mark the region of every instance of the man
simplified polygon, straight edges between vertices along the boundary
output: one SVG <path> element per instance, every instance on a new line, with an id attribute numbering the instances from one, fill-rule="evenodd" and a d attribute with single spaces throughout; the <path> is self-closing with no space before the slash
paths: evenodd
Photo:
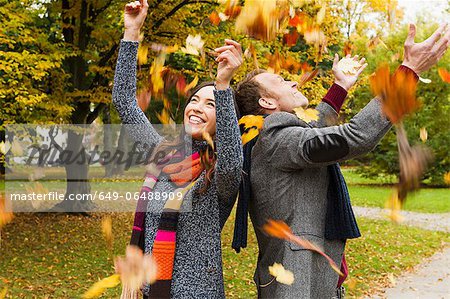
<path id="1" fill-rule="evenodd" d="M 330 117 L 341 107 L 332 101 L 326 101 L 317 107 L 321 117 L 318 122 L 311 125 L 297 118 L 292 112 L 294 108 L 308 106 L 308 100 L 298 91 L 295 83 L 284 80 L 277 75 L 259 71 L 252 73 L 238 85 L 236 92 L 236 100 L 242 115 L 267 115 L 258 137 L 249 142 L 254 147 L 243 151 L 247 161 L 243 164 L 250 163 L 249 178 L 251 185 L 251 195 L 249 210 L 258 241 L 259 251 L 257 266 L 254 277 L 260 298 L 331 298 L 335 296 L 338 277 L 322 256 L 291 243 L 267 236 L 261 229 L 268 219 L 282 220 L 287 223 L 295 234 L 316 244 L 340 266 L 346 239 L 359 237 L 360 235 L 351 207 L 346 186 L 337 162 L 360 156 L 372 150 L 393 124 L 382 114 L 380 100 L 375 98 L 348 123 L 337 126 L 330 126 Z M 422 43 L 414 44 L 415 26 L 411 25 L 405 44 L 404 61 L 397 71 L 413 74 L 417 80 L 419 74 L 432 66 L 443 56 L 449 45 L 450 30 L 443 36 L 446 27 L 445 23 L 432 36 Z M 292 285 L 284 285 L 275 281 L 267 269 L 276 262 L 283 264 L 286 269 L 294 272 L 295 279 Z"/>

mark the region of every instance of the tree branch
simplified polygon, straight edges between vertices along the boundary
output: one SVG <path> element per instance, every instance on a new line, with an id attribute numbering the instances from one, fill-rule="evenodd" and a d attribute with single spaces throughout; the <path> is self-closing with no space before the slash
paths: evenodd
<path id="1" fill-rule="evenodd" d="M 106 103 L 99 103 L 92 112 L 88 114 L 86 121 L 87 124 L 91 124 L 98 116 L 103 110 L 106 106 Z"/>

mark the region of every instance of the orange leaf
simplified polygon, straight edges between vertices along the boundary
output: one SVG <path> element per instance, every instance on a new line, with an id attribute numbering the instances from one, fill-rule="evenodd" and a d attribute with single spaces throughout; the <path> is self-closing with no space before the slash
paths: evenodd
<path id="1" fill-rule="evenodd" d="M 306 83 L 312 80 L 318 73 L 318 69 L 315 70 L 311 72 L 305 72 L 300 78 L 298 84 L 299 82 L 299 87 L 303 86 Z"/>
<path id="2" fill-rule="evenodd" d="M 294 30 L 287 34 L 284 34 L 283 37 L 283 43 L 287 45 L 288 46 L 292 46 L 296 45 L 297 41 L 299 37 L 299 33 L 295 30 Z"/>
<path id="3" fill-rule="evenodd" d="M 450 83 L 450 71 L 449 73 L 446 69 L 442 68 L 439 68 L 438 71 L 439 75 L 444 82 L 449 83 Z"/>
<path id="4" fill-rule="evenodd" d="M 227 16 L 231 19 L 238 17 L 241 12 L 241 6 L 237 5 L 239 1 L 235 0 L 228 0 L 226 4 L 226 7 L 224 13 Z"/>
<path id="5" fill-rule="evenodd" d="M 6 207 L 5 209 L 6 203 L 5 205 L 5 200 L 2 194 L 0 194 L 0 229 L 6 224 L 12 221 L 13 216 L 12 212 L 6 212 Z"/>
<path id="6" fill-rule="evenodd" d="M 213 25 L 217 26 L 218 25 L 219 25 L 221 20 L 217 12 L 215 11 L 214 11 L 210 14 L 209 19 Z"/>
<path id="7" fill-rule="evenodd" d="M 406 72 L 398 71 L 391 76 L 389 70 L 389 66 L 386 64 L 378 68 L 374 75 L 371 76 L 370 83 L 373 94 L 381 97 L 383 110 L 386 116 L 395 124 L 399 123 L 405 116 L 412 113 L 419 108 L 420 105 L 415 96 L 417 84 L 416 80 L 413 74 Z"/>
<path id="8" fill-rule="evenodd" d="M 293 236 L 292 232 L 290 228 L 286 223 L 282 221 L 278 221 L 270 219 L 269 219 L 267 223 L 263 225 L 262 229 L 268 234 L 273 237 L 279 238 L 281 239 L 290 240 Z"/>
<path id="9" fill-rule="evenodd" d="M 450 185 L 450 172 L 446 172 L 444 175 L 444 182 L 446 185 Z"/>

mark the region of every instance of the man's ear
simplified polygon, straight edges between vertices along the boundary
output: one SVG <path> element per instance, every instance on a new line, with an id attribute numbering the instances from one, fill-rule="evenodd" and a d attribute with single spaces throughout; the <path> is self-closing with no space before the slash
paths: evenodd
<path id="1" fill-rule="evenodd" d="M 273 99 L 274 98 L 263 97 L 258 100 L 259 105 L 264 109 L 266 110 L 270 110 L 272 111 L 277 109 L 278 107 L 278 105 L 277 100 Z"/>

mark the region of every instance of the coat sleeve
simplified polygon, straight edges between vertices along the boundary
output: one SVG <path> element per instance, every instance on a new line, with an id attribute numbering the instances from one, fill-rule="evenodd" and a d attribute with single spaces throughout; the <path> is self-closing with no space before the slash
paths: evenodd
<path id="1" fill-rule="evenodd" d="M 371 151 L 388 131 L 392 125 L 382 113 L 381 104 L 378 99 L 374 99 L 347 123 L 342 125 L 320 128 L 313 128 L 308 126 L 293 115 L 285 112 L 275 113 L 266 118 L 265 124 L 259 140 L 267 159 L 273 166 L 287 171 L 311 167 L 325 166 L 362 155 Z"/>
<path id="2" fill-rule="evenodd" d="M 219 202 L 221 209 L 221 218 L 228 217 L 235 202 L 241 178 L 243 159 L 242 146 L 239 128 L 236 114 L 234 104 L 233 94 L 231 88 L 224 90 L 215 90 L 214 93 L 216 104 L 216 143 L 217 157 L 215 173 L 215 177 L 218 194 Z"/>
<path id="3" fill-rule="evenodd" d="M 127 128 L 129 134 L 135 142 L 139 142 L 138 149 L 142 150 L 146 148 L 152 148 L 161 142 L 163 139 L 156 131 L 151 124 L 144 113 L 137 104 L 136 95 L 136 82 L 137 60 L 137 52 L 139 43 L 134 41 L 127 41 L 121 40 L 114 79 L 114 84 L 112 96 L 113 103 L 116 108 L 123 123 Z"/>

